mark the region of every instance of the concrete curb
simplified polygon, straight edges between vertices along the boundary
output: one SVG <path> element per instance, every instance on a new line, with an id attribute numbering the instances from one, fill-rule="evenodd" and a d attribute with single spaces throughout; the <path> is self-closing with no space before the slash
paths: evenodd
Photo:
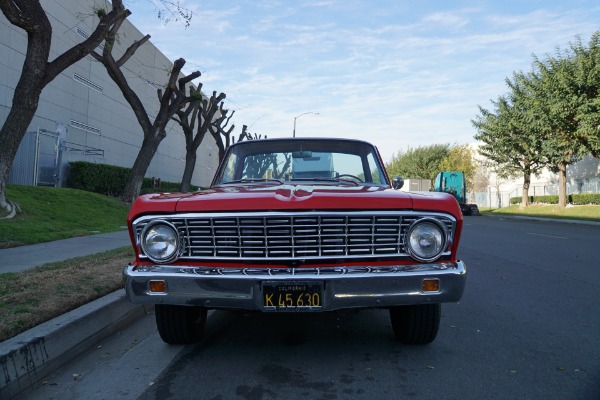
<path id="1" fill-rule="evenodd" d="M 93 343 L 115 332 L 151 311 L 152 306 L 142 306 L 129 303 L 122 288 L 121 289 L 31 329 L 0 344 L 0 364 L 2 371 L 0 378 L 0 399 L 12 399 L 20 393 L 38 383 L 46 376 L 83 352 Z"/>

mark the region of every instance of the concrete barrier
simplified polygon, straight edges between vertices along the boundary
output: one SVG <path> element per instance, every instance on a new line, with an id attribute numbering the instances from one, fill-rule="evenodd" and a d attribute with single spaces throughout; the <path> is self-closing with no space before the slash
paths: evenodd
<path id="1" fill-rule="evenodd" d="M 136 319 L 152 311 L 153 306 L 143 306 L 131 304 L 125 296 L 124 290 L 119 290 L 33 328 L 17 336 L 0 343 L 0 364 L 2 371 L 0 375 L 0 399 L 6 400 L 12 399 L 33 386 L 43 381 L 46 376 L 83 352 L 91 345 L 103 338 L 122 329 Z"/>

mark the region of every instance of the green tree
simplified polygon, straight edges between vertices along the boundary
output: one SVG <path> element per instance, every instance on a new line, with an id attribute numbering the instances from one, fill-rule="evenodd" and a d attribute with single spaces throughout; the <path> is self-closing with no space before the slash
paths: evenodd
<path id="1" fill-rule="evenodd" d="M 565 50 L 557 49 L 554 55 L 542 60 L 534 56 L 534 69 L 530 86 L 535 93 L 540 118 L 535 121 L 536 127 L 544 133 L 544 153 L 553 170 L 559 174 L 559 207 L 566 207 L 566 167 L 588 155 L 600 157 L 600 32 L 596 32 L 591 38 L 587 47 L 579 38 Z"/>
<path id="2" fill-rule="evenodd" d="M 472 122 L 479 132 L 473 137 L 483 143 L 478 152 L 493 163 L 493 169 L 498 176 L 505 178 L 521 175 L 524 181 L 523 185 L 521 207 L 526 207 L 529 203 L 528 193 L 532 174 L 538 175 L 546 165 L 546 161 L 543 151 L 543 136 L 533 123 L 539 115 L 534 114 L 540 110 L 535 107 L 536 97 L 528 88 L 531 84 L 531 77 L 522 73 L 514 73 L 513 80 L 507 79 L 506 82 L 510 89 L 509 93 L 504 96 L 500 96 L 496 102 L 492 101 L 494 108 L 493 112 L 479 106 L 479 115 Z"/>
<path id="3" fill-rule="evenodd" d="M 541 59 L 534 55 L 533 70 L 529 73 L 515 73 L 513 80 L 507 80 L 511 92 L 494 102 L 495 110 L 491 112 L 480 107 L 480 115 L 472 122 L 479 131 L 475 138 L 484 142 L 479 152 L 496 163 L 496 170 L 507 175 L 520 171 L 524 177 L 524 185 L 522 207 L 527 205 L 527 194 L 531 174 L 539 173 L 542 168 L 547 166 L 559 174 L 559 207 L 566 207 L 566 167 L 588 155 L 600 157 L 600 32 L 595 32 L 587 46 L 579 38 L 565 50 L 556 49 L 554 55 Z"/>
<path id="4" fill-rule="evenodd" d="M 392 159 L 386 164 L 386 168 L 390 176 L 400 176 L 406 179 L 426 179 L 433 180 L 439 171 L 440 162 L 446 158 L 450 150 L 450 144 L 435 144 L 429 146 L 410 148 L 405 152 L 401 152 L 397 154 L 393 155 Z"/>

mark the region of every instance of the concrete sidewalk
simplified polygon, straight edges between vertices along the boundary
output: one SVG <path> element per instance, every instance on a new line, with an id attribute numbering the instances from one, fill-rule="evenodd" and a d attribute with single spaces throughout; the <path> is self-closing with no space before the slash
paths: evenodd
<path id="1" fill-rule="evenodd" d="M 48 263 L 52 262 L 63 261 L 67 259 L 94 254 L 126 246 L 131 246 L 129 235 L 127 230 L 115 232 L 78 237 L 31 245 L 2 249 L 0 249 L 0 273 L 14 272 L 18 272 Z"/>
<path id="2" fill-rule="evenodd" d="M 26 390 L 42 381 L 44 377 L 80 354 L 97 341 L 114 333 L 141 317 L 152 311 L 152 307 L 129 304 L 123 289 L 115 292 L 35 327 L 17 336 L 0 343 L 0 371 L 0 399 L 15 399 Z M 0 273 L 23 271 L 46 263 L 60 261 L 82 256 L 91 255 L 125 246 L 131 246 L 128 231 L 124 231 L 80 237 L 14 248 L 0 249 Z"/>

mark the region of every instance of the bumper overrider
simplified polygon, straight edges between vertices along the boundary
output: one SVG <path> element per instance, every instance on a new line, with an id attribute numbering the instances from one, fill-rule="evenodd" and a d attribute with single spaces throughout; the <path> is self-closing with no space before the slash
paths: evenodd
<path id="1" fill-rule="evenodd" d="M 452 262 L 439 261 L 435 263 L 409 265 L 361 266 L 338 266 L 313 268 L 225 268 L 172 265 L 128 266 L 124 269 L 125 290 L 130 301 L 137 304 L 164 304 L 201 306 L 212 309 L 236 309 L 270 311 L 330 311 L 355 308 L 371 308 L 430 303 L 456 302 L 461 299 L 466 281 L 466 266 L 462 261 Z M 314 307 L 308 294 L 303 294 L 308 301 L 290 301 L 287 305 L 285 296 L 279 296 L 279 301 L 273 298 L 273 288 L 293 296 L 304 291 L 318 294 Z"/>

